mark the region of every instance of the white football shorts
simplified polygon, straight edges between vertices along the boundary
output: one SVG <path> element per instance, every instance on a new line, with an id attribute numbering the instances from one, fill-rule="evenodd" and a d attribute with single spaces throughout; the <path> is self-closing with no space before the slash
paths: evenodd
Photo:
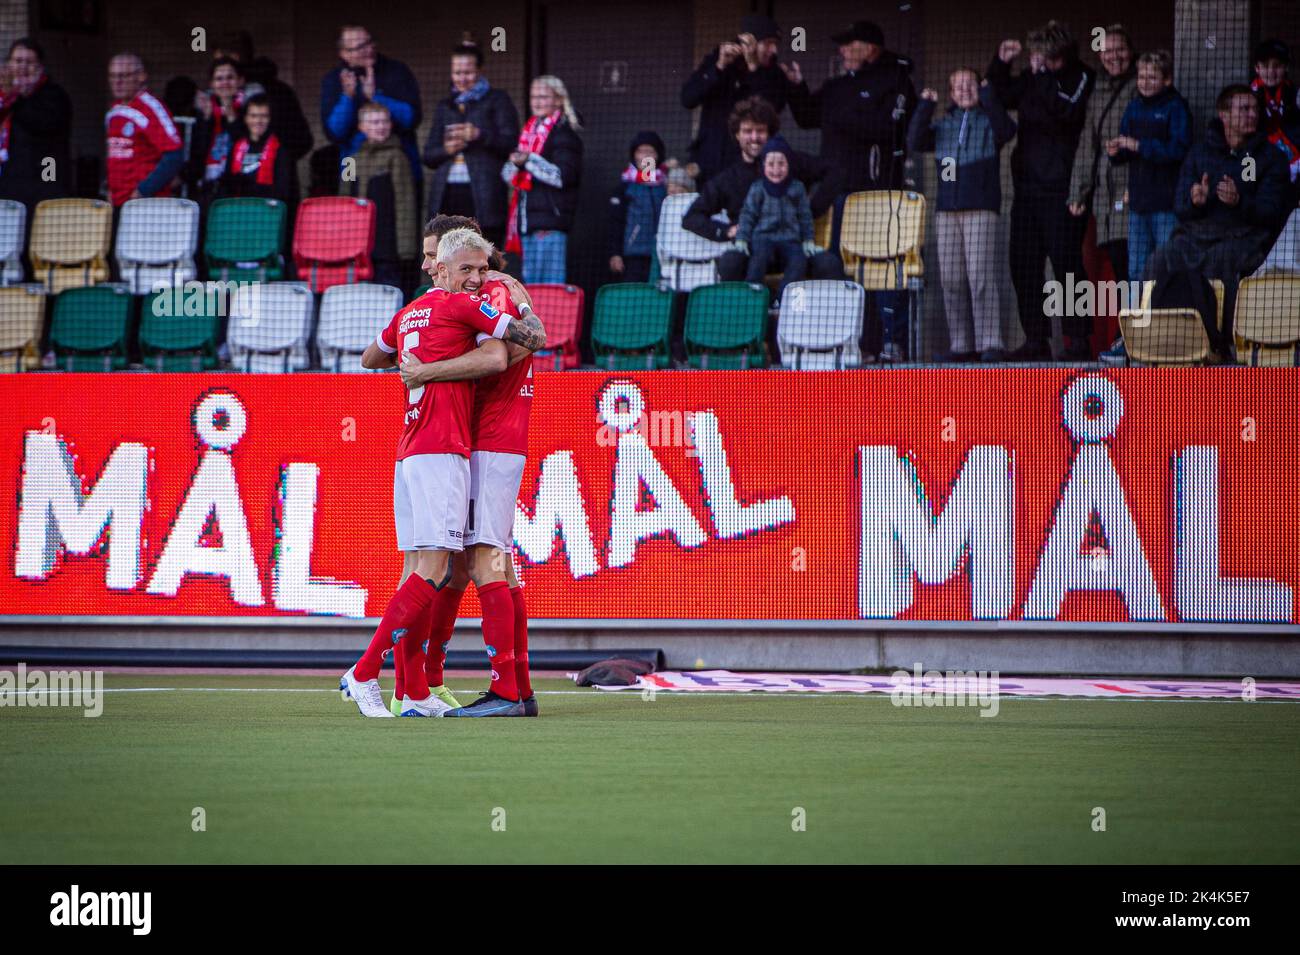
<path id="1" fill-rule="evenodd" d="M 469 503 L 470 465 L 466 458 L 456 453 L 413 455 L 397 461 L 395 467 L 393 505 L 398 548 L 402 551 L 433 550 L 462 551 L 464 546 L 463 530 L 466 525 Z"/>
<path id="2" fill-rule="evenodd" d="M 490 451 L 472 451 L 470 461 L 469 511 L 466 524 L 465 545 L 487 544 L 505 551 L 513 550 L 513 529 L 517 499 L 526 459 L 524 455 Z"/>

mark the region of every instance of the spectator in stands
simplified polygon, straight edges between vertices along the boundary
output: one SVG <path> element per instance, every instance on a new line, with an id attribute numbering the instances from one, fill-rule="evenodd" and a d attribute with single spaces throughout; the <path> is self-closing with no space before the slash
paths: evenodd
<path id="1" fill-rule="evenodd" d="M 950 349 L 939 360 L 1001 362 L 1007 357 L 1002 338 L 997 279 L 998 217 L 1001 209 L 1000 156 L 1002 148 L 1016 135 L 1016 128 L 987 81 L 982 85 L 975 69 L 958 69 L 949 76 L 950 109 L 937 121 L 933 120 L 939 98 L 936 89 L 925 89 L 909 127 L 908 148 L 911 153 L 935 151 L 938 176 L 938 191 L 935 218 L 941 278 Z"/>
<path id="2" fill-rule="evenodd" d="M 182 169 L 182 143 L 171 117 L 162 103 L 147 90 L 147 72 L 141 57 L 132 53 L 119 53 L 109 61 L 108 77 L 113 103 L 106 116 L 107 160 L 107 180 L 110 199 L 115 208 L 134 198 L 171 195 L 171 185 Z"/>
<path id="3" fill-rule="evenodd" d="M 1188 104 L 1173 86 L 1172 53 L 1162 50 L 1144 54 L 1139 58 L 1137 96 L 1126 107 L 1117 136 L 1104 144 L 1111 164 L 1130 166 L 1128 181 L 1129 203 L 1128 276 L 1136 283 L 1145 279 L 1148 260 L 1154 250 L 1169 241 L 1177 222 L 1174 212 L 1175 192 L 1180 168 L 1191 144 L 1191 114 Z"/>
<path id="4" fill-rule="evenodd" d="M 507 223 L 506 252 L 522 256 L 524 283 L 564 283 L 566 274 L 567 234 L 572 229 L 582 168 L 583 143 L 577 132 L 582 126 L 560 78 L 548 75 L 536 78 L 530 86 L 531 116 L 521 130 L 517 145 L 502 169 L 502 179 L 512 186 Z"/>
<path id="5" fill-rule="evenodd" d="M 70 98 L 62 87 L 50 80 L 45 71 L 43 50 L 33 39 L 25 37 L 15 41 L 10 47 L 7 59 L 0 71 L 0 198 L 18 200 L 27 207 L 27 221 L 29 230 L 34 206 L 42 200 L 68 196 L 73 172 L 69 152 L 72 109 Z"/>
<path id="6" fill-rule="evenodd" d="M 292 173 L 293 162 L 288 151 L 273 131 L 273 110 L 268 95 L 259 92 L 245 100 L 242 133 L 233 143 L 228 164 L 217 185 L 216 197 L 246 196 L 279 200 L 289 205 L 294 181 Z"/>
<path id="7" fill-rule="evenodd" d="M 609 269 L 615 281 L 636 282 L 649 282 L 656 249 L 656 238 L 661 205 L 668 192 L 668 173 L 664 167 L 664 143 L 654 131 L 643 131 L 636 134 L 629 147 L 629 163 L 621 173 L 619 182 L 610 195 L 606 234 L 609 253 Z"/>
<path id="8" fill-rule="evenodd" d="M 1066 284 L 1071 274 L 1083 278 L 1082 245 L 1087 220 L 1070 214 L 1067 204 L 1073 164 L 1093 83 L 1093 72 L 1078 61 L 1076 41 L 1062 24 L 1052 21 L 1028 35 L 1029 68 L 1013 76 L 1011 65 L 1023 48 L 1017 39 L 1003 40 L 988 69 L 988 78 L 1004 108 L 1018 110 L 1018 137 L 1011 163 L 1015 191 L 1010 224 L 1010 266 L 1026 342 L 1010 355 L 1017 361 L 1051 360 L 1050 323 L 1045 306 L 1043 273 L 1049 257 L 1056 281 Z M 1068 362 L 1090 359 L 1091 316 L 1063 318 Z"/>
<path id="9" fill-rule="evenodd" d="M 420 157 L 414 133 L 421 120 L 421 103 L 418 85 L 409 68 L 403 63 L 378 53 L 369 32 L 362 26 L 348 25 L 341 29 L 338 41 L 339 64 L 323 77 L 321 89 L 321 120 L 328 139 L 338 145 L 340 161 L 352 156 L 366 138 L 358 126 L 359 108 L 367 102 L 377 102 L 388 108 L 394 130 L 411 167 L 412 181 L 417 183 L 421 180 Z"/>
<path id="10" fill-rule="evenodd" d="M 500 174 L 502 166 L 516 149 L 520 131 L 519 115 L 507 92 L 494 88 L 480 72 L 484 56 L 478 46 L 467 40 L 453 48 L 451 56 L 451 94 L 438 103 L 423 154 L 424 163 L 433 170 L 428 207 L 430 216 L 441 213 L 476 218 L 486 238 L 498 247 L 503 247 L 507 213 L 507 187 Z"/>
<path id="11" fill-rule="evenodd" d="M 675 158 L 671 158 L 664 163 L 664 167 L 667 171 L 666 183 L 667 189 L 667 195 L 689 194 L 697 191 L 697 179 L 698 165 L 694 163 L 683 165 Z"/>
<path id="12" fill-rule="evenodd" d="M 313 144 L 313 135 L 296 93 L 290 86 L 278 78 L 278 66 L 267 57 L 255 55 L 253 39 L 247 31 L 239 30 L 222 37 L 214 51 L 214 59 L 229 56 L 241 65 L 246 79 L 245 96 L 251 97 L 264 92 L 269 102 L 272 124 L 270 131 L 291 159 L 290 168 L 294 171 L 293 190 L 296 199 L 297 190 L 296 163 L 310 152 Z"/>
<path id="13" fill-rule="evenodd" d="M 760 97 L 752 97 L 736 104 L 729 121 L 729 128 L 738 145 L 741 158 L 704 185 L 699 197 L 688 209 L 683 219 L 683 227 L 705 238 L 718 242 L 727 242 L 736 238 L 741 210 L 751 187 L 761 174 L 757 160 L 768 140 L 779 131 L 779 119 L 773 107 Z M 816 218 L 829 208 L 831 197 L 818 185 L 826 177 L 827 167 L 817 158 L 795 151 L 791 155 L 792 175 L 807 187 L 814 187 L 810 200 L 812 215 Z M 716 260 L 721 281 L 742 281 L 748 272 L 749 256 L 737 249 L 729 249 Z M 813 279 L 844 279 L 844 267 L 839 257 L 829 252 L 820 252 L 812 257 L 807 268 Z M 716 217 L 725 212 L 727 222 L 720 222 Z"/>
<path id="14" fill-rule="evenodd" d="M 901 189 L 903 185 L 906 129 L 917 99 L 910 75 L 911 61 L 886 50 L 883 30 L 871 21 L 858 21 L 831 38 L 839 47 L 845 73 L 826 80 L 816 94 L 810 93 L 798 63 L 781 64 L 792 84 L 788 104 L 799 127 L 822 129 L 821 158 L 830 171 L 830 181 L 823 186 L 835 197 L 836 219 L 831 246 L 838 249 L 840 212 L 848 195 L 857 191 Z M 870 292 L 868 297 L 878 310 L 883 334 L 881 361 L 901 361 L 907 339 L 907 291 Z"/>
<path id="15" fill-rule="evenodd" d="M 195 101 L 199 115 L 192 140 L 189 179 L 197 188 L 194 196 L 202 205 L 211 200 L 219 179 L 228 169 L 231 150 L 235 140 L 245 135 L 242 119 L 245 80 L 241 66 L 231 58 L 213 59 L 210 69 L 208 90 L 199 94 Z"/>
<path id="16" fill-rule="evenodd" d="M 806 272 L 807 260 L 820 251 L 813 240 L 813 222 L 808 194 L 802 183 L 792 175 L 793 149 L 779 136 L 768 140 L 756 161 L 762 173 L 751 185 L 742 208 L 734 243 L 738 250 L 749 257 L 745 281 L 762 284 L 770 266 L 783 268 L 775 308 L 790 282 L 802 281 Z"/>
<path id="17" fill-rule="evenodd" d="M 393 133 L 391 116 L 383 104 L 371 101 L 362 105 L 359 112 L 359 126 L 366 138 L 355 154 L 355 176 L 344 175 L 339 195 L 369 198 L 376 204 L 376 237 L 372 256 L 375 268 L 375 282 L 402 288 L 400 262 L 415 258 L 417 218 L 413 184 L 409 165 L 398 139 Z"/>
<path id="18" fill-rule="evenodd" d="M 1211 338 L 1220 354 L 1227 356 L 1238 280 L 1260 265 L 1288 209 L 1285 203 L 1289 182 L 1286 158 L 1259 128 L 1259 102 L 1250 88 L 1240 83 L 1226 86 L 1216 99 L 1216 117 L 1210 121 L 1206 138 L 1192 146 L 1183 162 L 1173 198 L 1178 224 L 1168 243 L 1154 252 L 1146 275 L 1159 286 L 1175 272 L 1192 271 L 1210 279 L 1220 279 L 1225 285 L 1223 338 L 1214 329 Z"/>
<path id="19" fill-rule="evenodd" d="M 1293 185 L 1291 206 L 1295 205 L 1294 198 L 1300 198 L 1300 94 L 1288 77 L 1289 49 L 1281 40 L 1271 39 L 1258 44 L 1253 58 L 1255 75 L 1250 86 L 1260 100 L 1262 111 L 1260 129 L 1272 144 L 1282 151 L 1288 163 L 1290 179 Z"/>
<path id="20" fill-rule="evenodd" d="M 1096 223 L 1096 246 L 1107 254 L 1116 279 L 1123 281 L 1129 277 L 1129 253 L 1125 246 L 1129 230 L 1127 196 L 1129 170 L 1126 165 L 1106 162 L 1106 144 L 1118 136 L 1121 119 L 1136 90 L 1136 74 L 1132 47 L 1128 33 L 1122 25 L 1115 24 L 1106 28 L 1100 58 L 1103 69 L 1096 77 L 1096 87 L 1089 99 L 1080 140 L 1074 155 L 1068 200 L 1070 214 L 1086 220 L 1090 208 Z"/>
<path id="21" fill-rule="evenodd" d="M 699 165 L 698 181 L 700 186 L 740 158 L 734 137 L 729 128 L 729 117 L 737 103 L 752 96 L 760 96 L 772 105 L 778 116 L 786 104 L 789 81 L 777 63 L 779 28 L 770 17 L 755 13 L 743 16 L 739 35 L 725 40 L 707 54 L 682 87 L 681 103 L 688 111 L 700 107 L 698 133 L 689 150 L 689 158 Z"/>

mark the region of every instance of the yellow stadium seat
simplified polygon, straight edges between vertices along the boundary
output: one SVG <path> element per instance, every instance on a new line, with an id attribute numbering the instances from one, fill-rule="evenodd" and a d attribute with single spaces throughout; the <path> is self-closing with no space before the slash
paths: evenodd
<path id="1" fill-rule="evenodd" d="M 924 196 L 914 191 L 862 191 L 848 196 L 843 209 L 840 237 L 840 253 L 845 267 L 846 275 L 870 291 L 906 290 L 908 294 L 908 320 L 909 354 L 915 358 L 920 354 L 921 295 L 924 288 L 924 267 L 922 257 L 926 204 Z"/>
<path id="2" fill-rule="evenodd" d="M 832 231 L 833 209 L 829 209 L 814 221 L 813 225 L 814 231 L 814 242 L 820 247 L 824 249 L 830 248 L 831 243 Z"/>
<path id="3" fill-rule="evenodd" d="M 1244 364 L 1267 366 L 1300 366 L 1300 275 L 1270 274 L 1265 276 L 1242 279 L 1238 289 L 1234 313 L 1233 332 L 1239 360 Z"/>
<path id="4" fill-rule="evenodd" d="M 45 292 L 39 285 L 27 284 L 0 288 L 0 372 L 19 372 L 40 366 L 36 345 L 42 332 L 45 307 Z"/>
<path id="5" fill-rule="evenodd" d="M 70 288 L 85 286 L 107 281 L 109 277 L 108 257 L 112 225 L 112 206 L 101 200 L 74 199 L 44 200 L 36 206 L 29 248 L 35 278 L 51 294 Z"/>
<path id="6" fill-rule="evenodd" d="M 1194 308 L 1167 308 L 1161 309 L 1120 310 L 1119 323 L 1125 347 L 1130 360 L 1155 365 L 1192 365 L 1208 363 L 1215 356 L 1199 313 Z"/>

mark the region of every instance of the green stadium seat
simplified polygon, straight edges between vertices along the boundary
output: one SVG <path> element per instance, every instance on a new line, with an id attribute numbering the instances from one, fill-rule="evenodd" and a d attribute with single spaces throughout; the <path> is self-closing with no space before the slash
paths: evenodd
<path id="1" fill-rule="evenodd" d="M 287 217 L 286 205 L 278 200 L 244 197 L 216 200 L 209 209 L 203 251 L 203 257 L 208 277 L 212 279 L 274 281 L 284 278 L 284 258 L 282 253 Z"/>
<path id="2" fill-rule="evenodd" d="M 615 283 L 602 286 L 596 295 L 592 329 L 592 342 L 598 364 L 611 370 L 628 370 L 666 368 L 670 365 L 670 338 L 673 292 L 643 283 Z"/>
<path id="3" fill-rule="evenodd" d="M 123 284 L 102 284 L 95 286 L 64 289 L 55 298 L 51 329 L 51 347 L 58 358 L 58 365 L 68 371 L 108 371 L 125 368 L 127 364 L 126 335 L 133 298 Z"/>
<path id="4" fill-rule="evenodd" d="M 689 363 L 693 368 L 740 369 L 762 367 L 766 364 L 766 336 L 769 293 L 765 286 L 741 282 L 726 282 L 698 287 L 691 292 L 687 303 L 684 338 Z"/>
<path id="5" fill-rule="evenodd" d="M 161 372 L 194 372 L 215 369 L 217 365 L 217 339 L 220 322 L 220 298 L 212 295 L 205 296 L 203 315 L 170 315 L 164 313 L 171 310 L 166 301 L 173 294 L 167 290 L 145 296 L 143 300 L 139 335 L 142 355 L 146 369 Z M 159 307 L 155 309 L 155 302 L 160 299 Z"/>

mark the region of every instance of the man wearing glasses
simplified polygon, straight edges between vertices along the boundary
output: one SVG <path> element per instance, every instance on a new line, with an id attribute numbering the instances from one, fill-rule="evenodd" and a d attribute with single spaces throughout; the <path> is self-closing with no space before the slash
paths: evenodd
<path id="1" fill-rule="evenodd" d="M 352 156 L 365 138 L 358 125 L 359 110 L 366 102 L 377 102 L 387 107 L 392 119 L 392 128 L 411 164 L 414 183 L 422 182 L 422 170 L 414 133 L 421 120 L 420 94 L 415 77 L 405 64 L 379 54 L 366 27 L 349 25 L 341 28 L 338 42 L 339 64 L 322 79 L 321 112 L 322 125 L 330 141 L 339 146 L 341 161 Z M 422 207 L 417 187 L 416 210 Z"/>

